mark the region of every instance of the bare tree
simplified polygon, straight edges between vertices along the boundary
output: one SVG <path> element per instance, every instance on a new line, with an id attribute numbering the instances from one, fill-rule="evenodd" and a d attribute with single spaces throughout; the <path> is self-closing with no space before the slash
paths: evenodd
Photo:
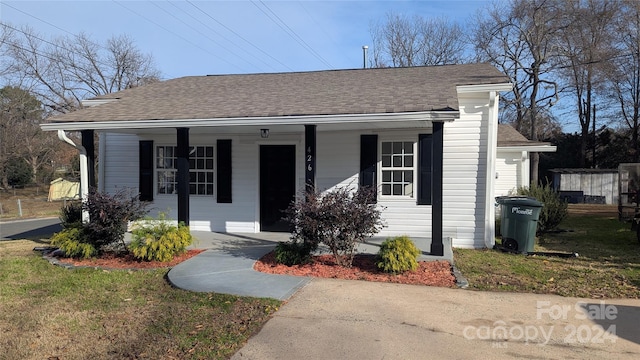
<path id="1" fill-rule="evenodd" d="M 619 117 L 630 131 L 631 143 L 631 158 L 633 162 L 640 162 L 639 136 L 640 128 L 640 2 L 634 1 L 626 1 L 621 4 L 622 8 L 615 25 L 617 42 L 621 54 L 612 58 L 613 70 L 609 73 L 611 77 L 610 87 L 611 95 L 619 105 Z"/>
<path id="2" fill-rule="evenodd" d="M 15 87 L 5 87 L 0 90 L 0 182 L 4 188 L 8 188 L 8 174 L 6 170 L 8 162 L 13 159 L 22 159 L 31 167 L 33 176 L 32 180 L 34 183 L 43 164 L 51 162 L 51 156 L 56 148 L 57 142 L 53 133 L 44 133 L 39 126 L 43 116 L 42 104 L 26 90 Z"/>
<path id="3" fill-rule="evenodd" d="M 581 131 L 580 167 L 587 167 L 589 135 L 590 127 L 594 131 L 593 135 L 595 138 L 595 114 L 596 92 L 605 90 L 606 75 L 611 69 L 609 60 L 616 55 L 614 21 L 619 15 L 618 1 L 612 0 L 568 0 L 561 2 L 565 25 L 559 33 L 557 41 L 557 48 L 560 73 L 567 83 L 570 90 L 574 97 Z M 592 167 L 596 165 L 594 148 L 594 158 L 591 162 Z"/>
<path id="4" fill-rule="evenodd" d="M 425 18 L 416 15 L 412 17 L 389 12 L 386 16 L 385 20 L 372 23 L 370 28 L 373 44 L 372 67 L 401 67 L 463 63 L 467 61 L 465 55 L 466 45 L 464 31 L 460 25 L 443 18 Z"/>
<path id="5" fill-rule="evenodd" d="M 516 111 L 515 128 L 532 140 L 539 140 L 539 115 L 556 103 L 558 99 L 558 87 L 551 74 L 554 70 L 552 58 L 554 55 L 553 42 L 561 24 L 558 20 L 562 15 L 558 11 L 558 2 L 551 0 L 514 0 L 504 7 L 504 3 L 497 3 L 484 14 L 479 14 L 473 36 L 477 60 L 490 62 L 510 77 L 514 86 L 512 94 L 506 97 L 506 105 Z M 539 153 L 531 153 L 531 181 L 538 181 Z M 529 129 L 523 129 L 526 122 Z"/>
<path id="6" fill-rule="evenodd" d="M 5 57 L 15 70 L 13 81 L 35 94 L 49 110 L 64 113 L 81 107 L 81 100 L 157 81 L 161 74 L 155 67 L 151 56 L 143 53 L 136 47 L 132 39 L 124 35 L 111 38 L 103 45 L 94 42 L 86 34 L 50 39 L 46 39 L 28 27 L 18 28 L 2 22 L 3 29 L 12 31 L 14 36 L 3 44 L 1 49 Z"/>

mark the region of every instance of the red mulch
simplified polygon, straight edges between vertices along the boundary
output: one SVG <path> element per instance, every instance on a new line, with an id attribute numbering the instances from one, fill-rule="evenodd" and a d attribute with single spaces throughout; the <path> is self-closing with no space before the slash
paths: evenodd
<path id="1" fill-rule="evenodd" d="M 446 261 L 421 261 L 417 270 L 395 275 L 382 272 L 376 267 L 374 255 L 359 254 L 355 256 L 352 267 L 348 268 L 336 265 L 335 261 L 332 255 L 313 256 L 312 260 L 309 264 L 290 266 L 283 265 L 276 262 L 274 253 L 270 252 L 257 261 L 254 266 L 257 271 L 274 274 L 282 274 L 300 276 L 306 276 L 355 280 L 361 280 L 407 284 L 424 285 L 446 287 L 455 287 L 455 280 L 450 263 Z"/>
<path id="2" fill-rule="evenodd" d="M 107 253 L 98 258 L 87 259 L 59 258 L 60 263 L 81 267 L 96 267 L 108 269 L 151 269 L 172 267 L 204 251 L 203 249 L 193 249 L 174 257 L 172 261 L 168 262 L 150 261 L 142 261 L 135 258 L 130 254 L 122 256 Z"/>

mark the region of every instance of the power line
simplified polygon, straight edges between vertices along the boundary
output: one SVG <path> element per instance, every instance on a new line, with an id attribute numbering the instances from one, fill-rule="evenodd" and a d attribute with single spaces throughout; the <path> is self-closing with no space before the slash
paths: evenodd
<path id="1" fill-rule="evenodd" d="M 215 44 L 219 46 L 233 55 L 247 62 L 252 66 L 257 68 L 258 66 L 243 57 L 207 35 L 201 32 L 194 27 L 179 19 L 174 15 L 169 13 L 169 14 L 211 41 Z M 173 2 L 167 2 L 171 5 L 199 23 L 217 35 L 230 42 L 230 43 L 234 43 L 220 33 L 203 22 L 199 19 L 178 6 Z M 239 48 L 249 55 L 259 60 L 264 64 L 272 69 L 276 69 L 275 68 L 260 58 L 254 56 L 250 53 L 242 48 Z M 164 11 L 168 13 L 166 9 L 161 9 Z"/>
<path id="2" fill-rule="evenodd" d="M 186 0 L 186 2 L 220 25 L 248 44 L 254 48 L 278 63 L 289 70 L 294 71 L 293 69 L 288 66 L 266 52 L 248 40 L 243 37 L 232 29 L 225 25 L 203 10 L 197 6 L 193 2 Z"/>
<path id="3" fill-rule="evenodd" d="M 0 25 L 13 30 L 20 32 L 28 38 L 33 38 L 41 41 L 50 45 L 81 57 L 86 58 L 85 55 L 76 51 L 50 41 L 44 39 L 40 37 L 21 29 L 16 28 L 5 23 L 0 23 Z M 54 59 L 49 56 L 51 55 L 44 55 L 39 53 L 35 50 L 30 50 L 17 46 L 14 42 L 10 43 L 15 47 L 16 47 L 28 52 L 32 52 L 38 55 L 43 56 L 47 58 L 52 61 L 60 61 L 60 59 Z M 95 62 L 106 67 L 110 67 L 111 65 L 99 60 L 94 59 Z M 89 42 L 97 46 L 97 44 Z"/>
<path id="4" fill-rule="evenodd" d="M 325 29 L 315 18 L 312 14 L 306 7 L 303 1 L 296 1 L 314 23 L 318 29 L 320 29 L 325 36 L 329 39 L 330 39 L 333 45 L 337 48 L 338 48 L 337 43 L 334 37 L 329 34 Z M 354 59 L 350 52 L 348 53 L 349 58 L 353 61 Z M 356 61 L 353 62 L 356 63 L 361 60 L 359 59 Z"/>
<path id="5" fill-rule="evenodd" d="M 113 2 L 117 4 L 136 15 L 142 18 L 156 26 L 181 39 L 199 49 L 207 53 L 208 53 L 217 58 L 240 70 L 243 70 L 235 64 L 198 45 L 194 43 L 188 39 L 174 32 L 158 23 L 131 9 L 121 3 L 120 1 L 112 0 Z"/>
<path id="6" fill-rule="evenodd" d="M 334 67 L 327 61 L 318 53 L 307 43 L 292 29 L 272 10 L 262 1 L 260 1 L 263 7 L 269 11 L 269 14 L 263 9 L 258 6 L 255 1 L 252 0 L 251 3 L 262 12 L 273 22 L 277 25 L 304 48 L 308 51 L 315 57 L 322 62 L 331 69 Z M 270 12 L 273 16 L 269 15 Z"/>

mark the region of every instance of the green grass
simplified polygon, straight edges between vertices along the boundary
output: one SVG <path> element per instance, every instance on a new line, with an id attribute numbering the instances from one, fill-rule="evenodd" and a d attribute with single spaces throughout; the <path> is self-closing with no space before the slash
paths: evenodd
<path id="1" fill-rule="evenodd" d="M 580 257 L 564 259 L 557 257 L 531 256 L 516 255 L 493 250 L 472 250 L 454 249 L 455 264 L 469 281 L 470 288 L 481 290 L 529 292 L 555 294 L 566 296 L 597 298 L 640 298 L 640 246 L 628 223 L 619 222 L 615 217 L 587 215 L 570 215 L 559 227 L 565 231 L 547 234 L 537 240 L 535 251 L 564 252 L 577 252 Z"/>
<path id="2" fill-rule="evenodd" d="M 31 250 L 37 243 L 22 240 L 0 242 L 0 337 L 1 357 L 16 359 L 40 359 L 54 357 L 69 359 L 157 358 L 202 359 L 226 359 L 236 352 L 243 343 L 263 325 L 282 303 L 272 299 L 260 299 L 211 293 L 194 293 L 172 288 L 165 279 L 167 270 L 139 271 L 108 271 L 92 269 L 69 270 L 51 265 Z"/>

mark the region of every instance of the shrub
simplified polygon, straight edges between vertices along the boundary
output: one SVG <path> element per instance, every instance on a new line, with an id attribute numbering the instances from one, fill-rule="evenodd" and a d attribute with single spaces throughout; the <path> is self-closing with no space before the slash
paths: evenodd
<path id="1" fill-rule="evenodd" d="M 407 271 L 412 271 L 418 268 L 417 258 L 420 254 L 420 250 L 415 245 L 411 239 L 407 236 L 398 236 L 400 237 L 387 238 L 382 244 L 380 249 L 377 254 L 377 267 L 385 272 L 394 273 L 401 273 Z"/>
<path id="2" fill-rule="evenodd" d="M 92 257 L 98 254 L 97 249 L 92 244 L 87 241 L 87 237 L 82 227 L 72 227 L 70 228 L 66 228 L 60 232 L 56 233 L 51 239 L 51 244 L 59 248 L 69 257 L 82 258 L 84 259 Z"/>
<path id="3" fill-rule="evenodd" d="M 304 244 L 311 252 L 317 249 L 318 244 L 322 243 L 327 246 L 335 258 L 337 264 L 343 266 L 350 267 L 358 243 L 375 234 L 382 228 L 381 211 L 372 200 L 375 196 L 375 189 L 369 188 L 360 188 L 354 193 L 349 188 L 343 187 L 321 194 L 317 192 L 309 193 L 301 200 L 292 203 L 287 212 L 286 220 L 292 225 L 292 242 L 298 242 Z"/>
<path id="4" fill-rule="evenodd" d="M 88 194 L 86 202 L 81 207 L 89 213 L 90 221 L 84 225 L 88 237 L 88 241 L 100 251 L 113 247 L 119 247 L 125 250 L 124 235 L 127 229 L 128 221 L 132 221 L 140 219 L 147 213 L 146 204 L 140 201 L 138 195 L 130 196 L 126 189 L 119 191 L 113 195 L 99 192 L 93 189 Z"/>
<path id="5" fill-rule="evenodd" d="M 166 262 L 172 260 L 174 256 L 185 252 L 187 247 L 193 243 L 193 238 L 188 227 L 181 223 L 177 226 L 173 225 L 162 218 L 152 224 L 141 225 L 132 230 L 133 241 L 129 244 L 129 249 L 135 257 L 142 260 Z"/>
<path id="6" fill-rule="evenodd" d="M 12 157 L 8 159 L 8 160 L 4 169 L 9 185 L 16 187 L 23 187 L 28 184 L 33 180 L 33 171 L 25 159 L 18 157 Z"/>
<path id="7" fill-rule="evenodd" d="M 543 186 L 535 185 L 535 184 L 528 188 L 522 187 L 518 189 L 518 195 L 532 197 L 544 204 L 539 217 L 537 228 L 537 233 L 540 234 L 554 229 L 568 216 L 567 203 L 561 200 L 557 193 L 551 188 L 550 184 L 547 184 Z"/>
<path id="8" fill-rule="evenodd" d="M 80 228 L 83 226 L 82 217 L 82 203 L 79 201 L 73 201 L 75 202 L 70 202 L 61 208 L 60 215 L 59 219 L 60 219 L 62 227 L 66 229 L 75 228 Z"/>
<path id="9" fill-rule="evenodd" d="M 274 251 L 275 257 L 276 262 L 289 266 L 303 264 L 309 261 L 311 256 L 312 251 L 310 245 L 300 242 L 290 241 L 288 242 L 280 242 L 276 247 Z"/>

